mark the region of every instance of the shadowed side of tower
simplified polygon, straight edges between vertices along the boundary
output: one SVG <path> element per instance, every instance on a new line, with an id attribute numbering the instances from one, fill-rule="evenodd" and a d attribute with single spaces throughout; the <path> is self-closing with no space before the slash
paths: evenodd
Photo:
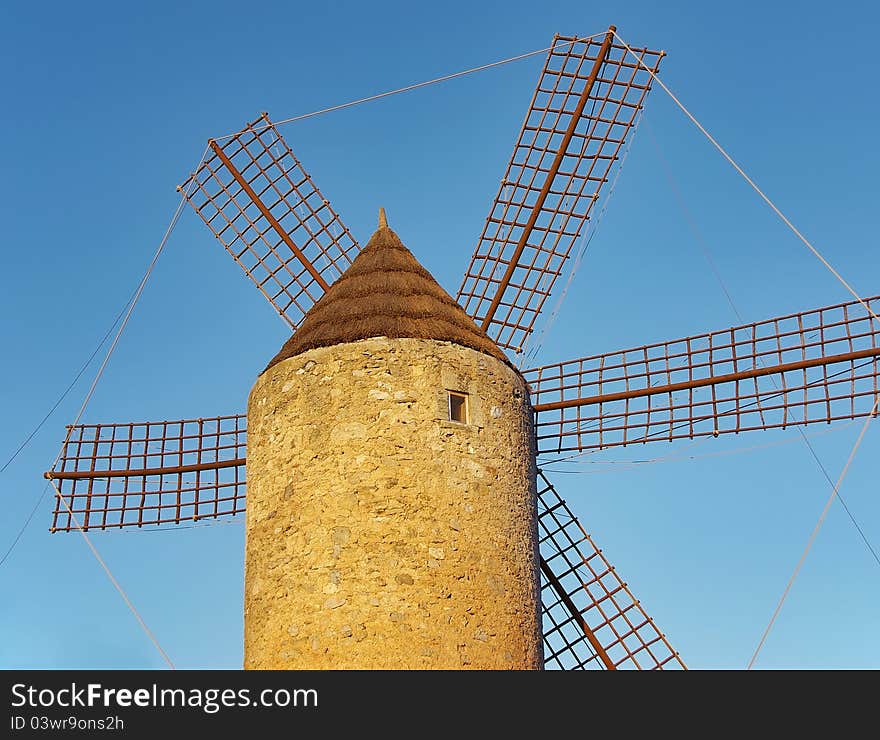
<path id="1" fill-rule="evenodd" d="M 254 385 L 248 403 L 248 494 L 245 599 L 245 668 L 538 668 L 542 667 L 532 417 L 526 384 L 499 349 L 471 320 L 380 219 L 380 228 L 343 276 L 320 299 Z"/>

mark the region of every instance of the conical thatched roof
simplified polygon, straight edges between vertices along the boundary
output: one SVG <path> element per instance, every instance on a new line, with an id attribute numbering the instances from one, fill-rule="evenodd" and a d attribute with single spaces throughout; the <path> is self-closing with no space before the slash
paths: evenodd
<path id="1" fill-rule="evenodd" d="M 266 369 L 286 359 L 312 349 L 382 336 L 392 338 L 416 338 L 449 341 L 484 353 L 511 364 L 505 354 L 475 323 L 417 260 L 384 221 L 384 211 L 380 216 L 380 226 L 350 266 L 307 313 L 299 327 L 269 364 Z"/>

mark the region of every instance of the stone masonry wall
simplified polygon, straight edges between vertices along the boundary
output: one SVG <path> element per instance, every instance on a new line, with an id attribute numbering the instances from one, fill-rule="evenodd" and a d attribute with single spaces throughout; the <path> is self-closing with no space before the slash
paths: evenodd
<path id="1" fill-rule="evenodd" d="M 246 576 L 245 581 L 245 668 L 541 668 L 542 662 L 535 510 L 535 469 L 530 406 L 525 385 L 517 373 L 492 357 L 451 343 L 425 340 L 375 338 L 311 351 L 283 361 L 263 374 L 252 389 L 248 407 Z M 449 390 L 468 393 L 469 424 L 448 421 Z"/>

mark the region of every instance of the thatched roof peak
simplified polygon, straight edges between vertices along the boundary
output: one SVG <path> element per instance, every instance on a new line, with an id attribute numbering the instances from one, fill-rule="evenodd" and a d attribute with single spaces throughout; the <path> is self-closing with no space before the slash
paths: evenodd
<path id="1" fill-rule="evenodd" d="M 484 353 L 511 364 L 505 354 L 474 322 L 407 249 L 394 231 L 388 227 L 384 209 L 379 210 L 379 227 L 349 267 L 308 312 L 298 328 L 268 365 L 267 369 L 285 359 L 315 348 L 347 343 L 375 337 L 432 339 L 452 342 Z"/>

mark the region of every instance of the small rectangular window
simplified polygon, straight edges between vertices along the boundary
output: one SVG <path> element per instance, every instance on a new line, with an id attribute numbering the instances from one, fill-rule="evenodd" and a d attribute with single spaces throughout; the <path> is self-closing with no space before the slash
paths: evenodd
<path id="1" fill-rule="evenodd" d="M 449 391 L 448 395 L 449 401 L 449 418 L 451 421 L 468 424 L 468 413 L 467 394 Z"/>

